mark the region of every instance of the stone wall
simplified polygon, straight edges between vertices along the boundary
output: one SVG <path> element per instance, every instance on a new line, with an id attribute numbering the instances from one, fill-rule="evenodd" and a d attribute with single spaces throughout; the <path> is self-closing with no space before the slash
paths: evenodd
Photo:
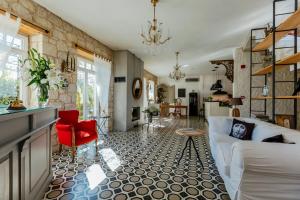
<path id="1" fill-rule="evenodd" d="M 48 36 L 43 35 L 30 37 L 30 47 L 36 47 L 46 56 L 53 60 L 59 67 L 62 61 L 62 60 L 66 58 L 68 50 L 72 54 L 76 56 L 76 50 L 73 43 L 76 43 L 82 47 L 112 60 L 113 51 L 111 49 L 82 31 L 54 14 L 31 0 L 0 0 L 0 7 L 26 20 L 44 28 L 50 31 L 50 35 Z M 70 85 L 66 90 L 52 91 L 50 93 L 50 97 L 49 101 L 50 105 L 58 106 L 62 109 L 76 109 L 76 92 L 77 72 L 65 74 L 63 75 L 69 81 Z M 111 81 L 109 107 L 109 112 L 112 117 L 113 111 L 113 86 Z M 109 122 L 109 128 L 112 129 L 112 119 Z"/>

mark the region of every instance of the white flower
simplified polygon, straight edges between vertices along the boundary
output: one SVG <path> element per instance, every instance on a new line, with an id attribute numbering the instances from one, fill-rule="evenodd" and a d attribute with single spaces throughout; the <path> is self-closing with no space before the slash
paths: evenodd
<path id="1" fill-rule="evenodd" d="M 49 66 L 51 68 L 55 68 L 57 66 L 53 63 L 50 63 Z"/>
<path id="2" fill-rule="evenodd" d="M 31 78 L 31 75 L 29 69 L 25 68 L 21 68 L 21 76 L 22 80 L 27 80 Z"/>
<path id="3" fill-rule="evenodd" d="M 41 82 L 41 84 L 45 84 L 49 81 L 47 79 L 43 79 L 39 82 Z"/>
<path id="4" fill-rule="evenodd" d="M 48 76 L 50 72 L 50 70 L 47 70 L 44 72 L 46 76 Z"/>

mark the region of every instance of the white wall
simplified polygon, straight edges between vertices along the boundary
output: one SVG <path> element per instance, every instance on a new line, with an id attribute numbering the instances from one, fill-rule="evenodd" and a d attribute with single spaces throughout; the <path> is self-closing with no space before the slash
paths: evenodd
<path id="1" fill-rule="evenodd" d="M 168 77 L 159 77 L 158 81 L 160 85 L 161 84 L 165 84 L 170 86 L 175 85 L 175 97 L 178 98 L 178 88 L 185 88 L 186 90 L 186 98 L 181 98 L 184 105 L 188 105 L 189 101 L 189 95 L 193 90 L 198 93 L 198 98 L 200 101 L 199 103 L 202 108 L 203 97 L 209 97 L 213 92 L 214 91 L 210 91 L 212 84 L 216 82 L 216 76 L 214 75 L 200 75 L 202 76 L 192 77 L 186 77 L 189 78 L 199 78 L 199 82 L 185 82 L 185 79 L 178 81 L 174 81 L 172 80 Z M 224 88 L 224 91 L 226 91 L 231 94 L 232 94 L 232 83 L 223 75 L 222 75 L 218 78 L 222 80 L 222 84 Z M 173 102 L 168 102 L 171 103 Z"/>

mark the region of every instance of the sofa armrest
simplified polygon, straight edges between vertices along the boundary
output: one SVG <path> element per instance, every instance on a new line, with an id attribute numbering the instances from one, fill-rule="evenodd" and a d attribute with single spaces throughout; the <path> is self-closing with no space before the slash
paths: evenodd
<path id="1" fill-rule="evenodd" d="M 232 159 L 231 163 L 232 167 L 236 167 L 242 169 L 243 173 L 257 173 L 267 175 L 286 177 L 295 178 L 300 179 L 300 158 L 299 154 L 300 150 L 300 145 L 293 144 L 271 143 L 260 142 L 246 141 L 240 141 L 236 142 L 232 145 Z"/>
<path id="2" fill-rule="evenodd" d="M 209 131 L 210 134 L 216 134 L 214 133 L 220 134 L 224 134 L 229 135 L 232 125 L 232 121 L 234 120 L 230 117 L 212 116 L 210 117 L 208 117 Z"/>

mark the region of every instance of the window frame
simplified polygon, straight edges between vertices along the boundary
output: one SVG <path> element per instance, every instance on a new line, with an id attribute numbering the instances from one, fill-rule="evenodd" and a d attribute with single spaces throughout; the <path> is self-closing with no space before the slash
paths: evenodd
<path id="1" fill-rule="evenodd" d="M 88 107 L 88 96 L 87 92 L 88 92 L 87 88 L 88 84 L 88 78 L 89 74 L 94 75 L 96 80 L 96 75 L 95 67 L 93 61 L 90 60 L 80 56 L 77 56 L 77 77 L 79 72 L 83 72 L 84 74 L 84 81 L 83 88 L 84 86 L 83 101 L 83 114 L 82 112 L 83 119 L 87 119 L 90 117 L 87 109 Z M 97 111 L 96 109 L 97 99 L 96 89 L 94 91 L 94 101 L 93 116 L 95 116 Z M 79 66 L 80 61 L 82 61 L 83 62 L 85 66 L 84 68 Z M 88 69 L 86 65 L 89 64 L 91 65 L 91 69 Z M 95 82 L 94 88 L 96 88 L 96 81 Z M 77 86 L 78 88 L 78 85 Z M 76 103 L 77 105 L 77 102 Z"/>

